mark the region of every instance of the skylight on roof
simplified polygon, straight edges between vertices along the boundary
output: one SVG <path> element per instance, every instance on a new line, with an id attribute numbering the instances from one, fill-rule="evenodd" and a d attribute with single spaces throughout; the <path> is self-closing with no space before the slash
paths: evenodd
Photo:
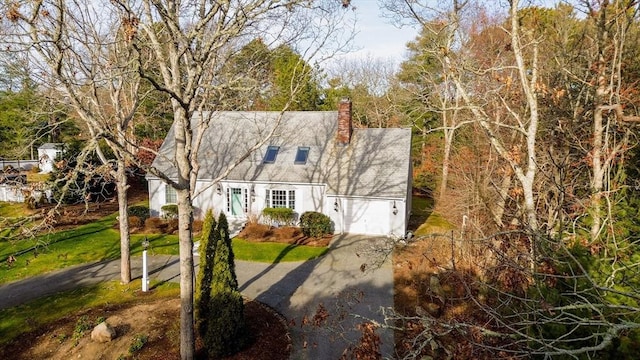
<path id="1" fill-rule="evenodd" d="M 276 159 L 279 150 L 279 146 L 268 146 L 266 153 L 263 160 L 263 163 L 266 164 L 274 163 Z"/>
<path id="2" fill-rule="evenodd" d="M 295 159 L 294 164 L 301 165 L 302 165 L 306 164 L 308 156 L 310 149 L 309 147 L 298 147 L 298 148 Z"/>

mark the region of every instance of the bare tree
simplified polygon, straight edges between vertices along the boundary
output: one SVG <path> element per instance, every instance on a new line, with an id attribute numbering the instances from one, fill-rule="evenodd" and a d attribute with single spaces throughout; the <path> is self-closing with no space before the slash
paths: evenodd
<path id="1" fill-rule="evenodd" d="M 403 7 L 389 3 L 387 7 L 400 16 L 409 16 L 431 32 L 438 39 L 432 51 L 433 58 L 440 63 L 441 77 L 447 80 L 443 98 L 445 107 L 464 109 L 472 114 L 475 122 L 483 129 L 492 148 L 509 167 L 518 183 L 522 193 L 522 199 L 519 204 L 523 216 L 521 220 L 535 233 L 539 228 L 534 187 L 537 173 L 536 146 L 539 117 L 536 87 L 538 83 L 538 60 L 537 39 L 526 37 L 526 45 L 522 45 L 525 36 L 520 28 L 517 12 L 520 7 L 519 1 L 510 1 L 510 21 L 505 32 L 510 36 L 509 52 L 503 52 L 499 56 L 477 60 L 473 48 L 465 48 L 469 37 L 468 28 L 463 25 L 463 16 L 468 16 L 470 6 L 469 1 L 454 0 L 446 6 L 433 7 L 427 2 L 413 2 Z M 532 267 L 535 262 L 535 242 L 531 243 L 530 250 L 530 263 Z M 447 130 L 447 144 L 451 140 L 455 126 L 444 126 Z M 446 106 L 449 101 L 459 101 L 459 106 Z M 458 114 L 454 111 L 450 111 L 452 116 Z M 520 96 L 513 96 L 513 92 L 517 92 Z M 449 116 L 444 116 L 445 120 L 450 121 Z"/>
<path id="2" fill-rule="evenodd" d="M 435 20 L 421 21 L 422 31 L 418 37 L 407 45 L 409 56 L 408 60 L 401 64 L 401 69 L 398 75 L 400 93 L 404 95 L 400 101 L 406 103 L 403 107 L 408 113 L 407 117 L 422 136 L 422 157 L 428 151 L 426 147 L 429 140 L 429 135 L 435 133 L 442 133 L 443 137 L 441 174 L 438 196 L 440 201 L 444 201 L 447 191 L 451 156 L 456 132 L 459 128 L 474 122 L 456 89 L 450 73 L 444 71 L 445 65 L 441 56 L 442 49 L 451 49 L 456 45 L 451 43 L 454 39 L 448 35 L 446 22 Z"/>
<path id="3" fill-rule="evenodd" d="M 260 36 L 277 39 L 282 42 L 301 44 L 297 50 L 307 59 L 319 59 L 328 54 L 320 51 L 330 45 L 334 52 L 346 38 L 340 38 L 339 23 L 335 15 L 342 7 L 334 1 L 323 2 L 260 0 L 221 2 L 191 2 L 142 0 L 137 2 L 115 1 L 117 5 L 125 11 L 132 24 L 130 34 L 138 54 L 140 76 L 152 84 L 155 89 L 169 95 L 173 112 L 174 121 L 172 130 L 176 145 L 172 155 L 175 166 L 175 177 L 151 169 L 151 171 L 176 189 L 178 207 L 181 281 L 181 357 L 188 360 L 194 356 L 192 220 L 194 216 L 192 201 L 195 196 L 196 182 L 200 165 L 197 156 L 204 132 L 215 113 L 216 106 L 223 103 L 228 89 L 247 83 L 235 77 L 227 78 L 223 70 L 228 58 L 243 45 Z M 224 177 L 232 169 L 226 169 L 213 183 Z M 293 82 L 290 89 L 293 94 L 298 90 Z M 255 150 L 267 139 L 252 146 Z M 149 59 L 149 65 L 142 63 L 144 58 Z M 288 109 L 286 104 L 281 111 Z"/>
<path id="4" fill-rule="evenodd" d="M 128 131 L 142 95 L 138 93 L 140 81 L 131 55 L 133 50 L 127 32 L 131 25 L 123 12 L 116 8 L 106 7 L 99 8 L 75 1 L 40 1 L 32 3 L 11 3 L 5 9 L 6 18 L 13 24 L 5 40 L 13 51 L 23 51 L 31 54 L 31 60 L 40 76 L 38 81 L 41 85 L 62 93 L 64 101 L 75 111 L 87 128 L 94 140 L 104 139 L 115 155 L 115 164 L 103 154 L 97 143 L 92 147 L 116 181 L 118 194 L 121 255 L 121 282 L 126 283 L 131 282 L 130 257 L 130 240 L 127 209 L 127 158 L 131 156 L 126 150 Z M 108 137 L 101 134 L 115 134 Z"/>
<path id="5" fill-rule="evenodd" d="M 623 122 L 635 122 L 640 121 L 640 117 L 631 115 L 625 115 L 622 106 L 624 102 L 622 94 L 625 85 L 621 82 L 627 32 L 632 23 L 637 20 L 638 5 L 637 1 L 580 1 L 589 20 L 595 29 L 595 38 L 592 44 L 593 48 L 591 64 L 594 73 L 585 80 L 593 90 L 593 108 L 592 112 L 593 122 L 591 152 L 591 170 L 592 174 L 591 185 L 592 194 L 590 207 L 593 221 L 591 225 L 590 233 L 591 241 L 595 241 L 600 238 L 606 225 L 606 219 L 611 219 L 610 215 L 603 214 L 604 205 L 603 198 L 607 198 L 611 190 L 610 185 L 607 180 L 607 176 L 615 160 L 627 146 L 627 141 L 614 141 L 611 132 L 612 127 L 616 118 Z"/>
<path id="6" fill-rule="evenodd" d="M 395 66 L 392 60 L 368 56 L 363 58 L 349 59 L 348 58 L 337 60 L 326 70 L 329 88 L 327 92 L 326 107 L 334 107 L 338 102 L 340 97 L 348 96 L 352 100 L 355 126 L 360 127 L 376 127 L 380 128 L 392 126 L 396 126 L 404 120 L 395 98 L 397 93 L 392 90 L 394 86 Z"/>

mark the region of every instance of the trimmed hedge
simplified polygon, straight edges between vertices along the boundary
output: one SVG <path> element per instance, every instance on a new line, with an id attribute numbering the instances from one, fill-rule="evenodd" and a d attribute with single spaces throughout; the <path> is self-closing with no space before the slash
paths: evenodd
<path id="1" fill-rule="evenodd" d="M 309 211 L 302 214 L 300 218 L 300 226 L 304 235 L 308 237 L 319 237 L 333 233 L 333 228 L 331 219 L 327 215 L 317 212 Z"/>
<path id="2" fill-rule="evenodd" d="M 265 208 L 262 212 L 263 217 L 272 225 L 276 224 L 281 225 L 293 225 L 295 222 L 295 215 L 293 209 L 287 208 Z"/>
<path id="3" fill-rule="evenodd" d="M 163 205 L 161 208 L 161 214 L 163 219 L 177 219 L 178 217 L 178 205 L 174 204 L 166 204 L 168 205 Z"/>
<path id="4" fill-rule="evenodd" d="M 138 206 L 129 206 L 128 209 L 128 216 L 130 217 L 134 216 L 139 218 L 142 223 L 144 223 L 150 216 L 150 212 L 149 208 L 150 207 L 137 205 Z"/>

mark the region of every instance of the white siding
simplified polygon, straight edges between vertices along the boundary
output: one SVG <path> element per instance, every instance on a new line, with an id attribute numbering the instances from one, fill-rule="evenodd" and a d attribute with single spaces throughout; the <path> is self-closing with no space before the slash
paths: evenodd
<path id="1" fill-rule="evenodd" d="M 403 201 L 398 200 L 392 202 L 389 215 L 391 220 L 390 223 L 390 230 L 389 235 L 396 237 L 403 237 L 405 236 L 408 224 L 409 212 L 407 206 L 408 204 Z M 395 215 L 393 207 L 394 203 L 396 207 L 396 213 Z"/>
<path id="2" fill-rule="evenodd" d="M 193 200 L 194 210 L 194 217 L 197 219 L 203 219 L 205 214 L 208 209 L 213 209 L 215 216 L 218 216 L 220 212 L 223 208 L 226 191 L 226 188 L 221 186 L 219 191 L 217 184 L 211 185 L 211 183 L 206 182 L 197 182 L 196 185 L 195 196 Z"/>
<path id="3" fill-rule="evenodd" d="M 259 216 L 265 206 L 265 195 L 267 189 L 287 190 L 295 190 L 295 211 L 298 216 L 307 211 L 315 211 L 323 213 L 330 217 L 334 223 L 334 229 L 336 233 L 348 233 L 384 236 L 404 236 L 408 217 L 407 205 L 403 200 L 381 199 L 349 198 L 330 196 L 325 196 L 325 187 L 321 185 L 289 184 L 255 184 L 243 182 L 236 182 L 224 181 L 220 183 L 221 189 L 218 193 L 218 185 L 208 186 L 210 183 L 198 182 L 196 189 L 198 195 L 194 198 L 195 218 L 202 218 L 207 209 L 212 208 L 217 216 L 222 210 L 232 220 L 246 220 L 253 216 Z M 227 211 L 227 200 L 226 196 L 228 188 L 238 188 L 245 189 L 248 196 L 248 212 L 239 216 L 232 216 Z M 150 208 L 152 216 L 159 216 L 161 206 L 165 204 L 165 185 L 162 181 L 155 179 L 149 179 Z M 338 211 L 334 210 L 337 201 Z M 394 203 L 397 211 L 394 215 Z"/>
<path id="4" fill-rule="evenodd" d="M 398 200 L 380 199 L 350 198 L 327 197 L 326 208 L 331 211 L 324 212 L 334 221 L 336 233 L 350 233 L 383 236 L 404 236 L 407 218 L 406 205 L 403 201 Z M 394 215 L 394 204 L 396 212 Z"/>
<path id="5" fill-rule="evenodd" d="M 322 211 L 323 186 L 315 185 L 293 184 L 255 184 L 243 182 L 222 181 L 220 183 L 221 193 L 218 192 L 218 185 L 214 185 L 205 190 L 202 190 L 210 183 L 198 182 L 196 188 L 197 197 L 194 198 L 194 205 L 196 208 L 196 217 L 202 216 L 207 209 L 212 208 L 217 215 L 222 210 L 229 218 L 236 219 L 247 219 L 253 216 L 259 216 L 266 205 L 266 200 L 265 198 L 267 189 L 278 190 L 295 190 L 295 206 L 294 210 L 298 216 L 307 211 Z M 228 188 L 236 188 L 245 189 L 248 196 L 248 212 L 239 216 L 234 216 L 228 213 L 227 198 L 226 194 Z"/>
<path id="6" fill-rule="evenodd" d="M 157 218 L 160 214 L 160 210 L 161 206 L 165 204 L 165 184 L 161 180 L 157 179 L 148 179 L 149 201 L 150 215 Z"/>

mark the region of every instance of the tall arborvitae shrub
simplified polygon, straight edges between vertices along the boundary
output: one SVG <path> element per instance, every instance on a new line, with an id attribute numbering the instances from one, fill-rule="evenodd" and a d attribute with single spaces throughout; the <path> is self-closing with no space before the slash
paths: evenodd
<path id="1" fill-rule="evenodd" d="M 208 320 L 211 316 L 209 305 L 211 297 L 211 283 L 213 275 L 213 269 L 215 248 L 217 241 L 220 237 L 219 233 L 216 228 L 216 223 L 212 211 L 208 210 L 205 215 L 199 248 L 199 270 L 196 283 L 196 317 L 197 329 L 202 337 L 205 336 L 208 326 Z"/>
<path id="2" fill-rule="evenodd" d="M 242 349 L 247 342 L 247 333 L 245 328 L 243 299 L 239 290 L 235 271 L 234 258 L 228 226 L 225 215 L 221 214 L 218 220 L 217 233 L 220 237 L 215 248 L 213 271 L 213 276 L 211 284 L 211 296 L 209 307 L 211 315 L 208 320 L 208 328 L 204 341 L 210 358 L 217 358 L 235 353 Z"/>

